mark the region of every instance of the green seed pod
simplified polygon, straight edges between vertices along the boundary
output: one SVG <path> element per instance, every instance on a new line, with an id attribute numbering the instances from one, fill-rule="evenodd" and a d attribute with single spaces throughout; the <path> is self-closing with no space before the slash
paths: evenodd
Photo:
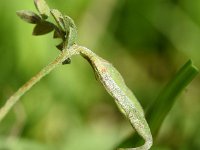
<path id="1" fill-rule="evenodd" d="M 125 116 L 127 117 L 131 124 L 133 126 L 140 136 L 144 138 L 145 142 L 145 144 L 140 147 L 138 147 L 134 150 L 138 149 L 143 150 L 147 150 L 151 147 L 152 143 L 152 138 L 150 130 L 148 125 L 145 119 L 143 110 L 140 104 L 134 95 L 131 91 L 126 85 L 123 78 L 122 77 L 115 67 L 107 61 L 98 56 L 94 53 L 88 49 L 84 48 L 84 49 L 80 50 L 80 54 L 89 61 L 98 79 L 102 84 L 109 94 L 114 98 L 116 103 Z"/>

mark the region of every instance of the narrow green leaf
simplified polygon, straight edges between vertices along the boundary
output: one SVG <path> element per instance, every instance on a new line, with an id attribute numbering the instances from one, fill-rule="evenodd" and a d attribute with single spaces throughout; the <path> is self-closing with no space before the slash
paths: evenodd
<path id="1" fill-rule="evenodd" d="M 36 25 L 34 29 L 32 34 L 35 35 L 43 35 L 48 33 L 54 30 L 54 25 L 51 23 L 46 21 L 42 21 L 42 22 Z"/>
<path id="2" fill-rule="evenodd" d="M 52 15 L 57 23 L 59 28 L 63 31 L 66 31 L 66 29 L 63 19 L 64 19 L 62 13 L 56 9 L 51 9 L 50 11 Z"/>
<path id="3" fill-rule="evenodd" d="M 69 33 L 67 39 L 68 39 L 67 42 L 67 46 L 68 48 L 76 43 L 77 39 L 77 29 L 75 24 L 73 20 L 73 18 L 72 20 L 69 16 L 65 16 L 64 19 L 65 26 L 67 26 L 68 24 L 69 28 Z"/>
<path id="4" fill-rule="evenodd" d="M 177 97 L 185 88 L 194 78 L 198 73 L 198 69 L 193 65 L 191 60 L 189 60 L 176 74 L 168 83 L 162 91 L 158 96 L 157 99 L 153 102 L 151 106 L 146 113 L 147 122 L 148 122 L 154 139 L 156 138 L 164 120 L 171 109 Z M 129 137 L 120 143 L 117 147 L 126 146 L 124 147 L 130 146 L 133 144 L 139 145 L 142 142 L 140 138 L 137 134 L 134 134 Z"/>
<path id="5" fill-rule="evenodd" d="M 34 0 L 34 3 L 36 8 L 42 17 L 43 19 L 47 19 L 50 13 L 50 9 L 46 2 L 44 1 L 46 0 Z"/>
<path id="6" fill-rule="evenodd" d="M 56 21 L 60 30 L 64 32 L 65 32 L 64 37 L 63 39 L 63 35 L 61 35 L 65 44 L 67 47 L 68 48 L 74 44 L 76 43 L 77 37 L 77 29 L 74 22 L 69 16 L 65 16 L 63 17 L 62 13 L 59 11 L 55 9 L 52 9 L 51 12 L 52 15 Z M 58 36 L 57 36 L 59 32 L 56 31 L 55 37 L 60 37 Z"/>
<path id="7" fill-rule="evenodd" d="M 23 20 L 29 23 L 33 24 L 37 24 L 41 22 L 41 20 L 40 16 L 35 13 L 31 11 L 25 10 L 19 10 L 21 11 L 17 11 L 16 14 Z"/>
<path id="8" fill-rule="evenodd" d="M 64 42 L 65 38 L 66 33 L 63 31 L 59 29 L 61 28 L 58 28 L 58 27 L 54 25 L 55 29 L 53 36 L 54 40 L 56 38 L 61 38 Z"/>
<path id="9" fill-rule="evenodd" d="M 198 73 L 198 69 L 193 65 L 191 60 L 189 60 L 177 73 L 169 82 L 163 90 L 158 96 L 156 100 L 154 101 L 152 105 L 147 112 L 147 119 L 149 122 L 150 127 L 152 131 L 153 136 L 156 137 L 161 126 L 164 120 L 171 109 L 177 97 L 194 78 Z"/>

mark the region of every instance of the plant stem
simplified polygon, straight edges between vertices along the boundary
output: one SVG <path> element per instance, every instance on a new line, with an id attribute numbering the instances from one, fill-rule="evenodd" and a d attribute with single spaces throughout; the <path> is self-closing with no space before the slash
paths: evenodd
<path id="1" fill-rule="evenodd" d="M 74 45 L 69 48 L 70 49 L 64 50 L 63 50 L 61 54 L 52 62 L 49 64 L 44 68 L 37 74 L 34 76 L 21 87 L 8 99 L 4 105 L 0 110 L 0 123 L 2 120 L 14 105 L 27 91 L 41 79 L 48 74 L 54 69 L 60 65 L 62 64 L 62 62 L 68 58 L 72 57 L 71 56 L 79 54 L 79 52 L 77 50 L 78 46 L 76 45 Z"/>

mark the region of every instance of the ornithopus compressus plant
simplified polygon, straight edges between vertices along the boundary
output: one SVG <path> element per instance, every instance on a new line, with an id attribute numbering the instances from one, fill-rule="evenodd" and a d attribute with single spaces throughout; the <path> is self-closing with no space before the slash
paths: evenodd
<path id="1" fill-rule="evenodd" d="M 62 40 L 60 44 L 56 46 L 61 52 L 59 56 L 51 63 L 43 69 L 35 76 L 25 84 L 15 93 L 8 99 L 4 107 L 0 108 L 0 122 L 15 103 L 19 100 L 21 96 L 25 93 L 36 83 L 43 77 L 58 66 L 62 64 L 70 64 L 72 56 L 76 55 L 80 55 L 89 62 L 93 69 L 96 77 L 104 87 L 110 95 L 114 98 L 116 103 L 120 110 L 125 116 L 129 121 L 138 134 L 145 140 L 144 144 L 138 147 L 134 148 L 124 148 L 127 150 L 149 150 L 153 143 L 153 135 L 157 132 L 159 128 L 161 123 L 159 123 L 154 130 L 153 128 L 153 133 L 151 133 L 150 128 L 145 118 L 145 115 L 143 109 L 138 101 L 134 95 L 126 85 L 122 77 L 118 71 L 107 61 L 100 57 L 96 54 L 87 48 L 79 45 L 76 43 L 77 37 L 77 29 L 75 24 L 73 20 L 68 16 L 62 14 L 59 10 L 55 9 L 50 9 L 44 0 L 34 0 L 35 6 L 39 13 L 39 15 L 31 11 L 23 10 L 17 12 L 17 15 L 23 20 L 27 22 L 35 25 L 33 31 L 33 35 L 43 35 L 54 31 L 53 38 L 58 38 Z M 185 85 L 196 75 L 197 71 L 194 67 L 191 66 L 190 60 L 185 66 L 185 68 L 189 68 L 191 73 L 189 77 L 183 76 L 188 79 Z M 153 111 L 155 106 L 154 106 L 148 110 L 150 110 L 148 114 L 149 118 L 154 118 L 150 120 L 153 120 L 158 113 Z M 49 21 L 49 17 L 53 17 L 56 23 Z M 170 108 L 168 108 L 164 115 L 165 116 Z M 172 99 L 177 95 L 171 96 L 169 93 Z M 184 86 L 182 87 L 178 89 L 182 89 Z"/>

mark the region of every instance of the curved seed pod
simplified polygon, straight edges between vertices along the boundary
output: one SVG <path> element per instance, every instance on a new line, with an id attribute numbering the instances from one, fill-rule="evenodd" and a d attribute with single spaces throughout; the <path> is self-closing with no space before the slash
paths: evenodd
<path id="1" fill-rule="evenodd" d="M 140 104 L 136 98 L 130 90 L 126 85 L 122 77 L 118 71 L 107 61 L 98 56 L 87 48 L 81 48 L 80 50 L 80 54 L 89 61 L 94 70 L 96 75 L 107 91 L 115 100 L 116 103 L 123 113 L 128 119 L 133 127 L 138 133 L 145 141 L 145 144 L 139 147 L 135 148 L 128 148 L 124 150 L 149 150 L 152 145 L 152 137 L 148 124 L 145 119 L 143 110 Z"/>

